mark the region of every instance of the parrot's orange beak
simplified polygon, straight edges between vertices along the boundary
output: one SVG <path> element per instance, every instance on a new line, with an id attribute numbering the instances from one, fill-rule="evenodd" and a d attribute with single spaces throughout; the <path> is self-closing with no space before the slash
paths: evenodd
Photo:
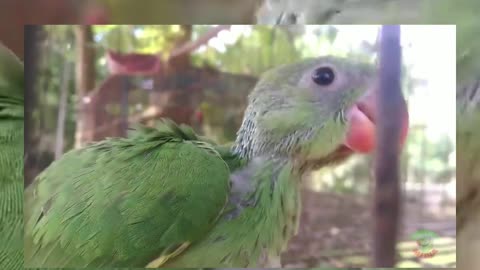
<path id="1" fill-rule="evenodd" d="M 348 127 L 346 136 L 345 145 L 346 146 L 355 152 L 368 153 L 372 151 L 375 147 L 376 141 L 376 136 L 375 127 L 377 111 L 376 104 L 376 98 L 375 91 L 369 91 L 366 95 L 362 96 L 347 112 Z M 400 138 L 400 145 L 403 146 L 405 142 L 408 133 L 409 119 L 408 112 L 405 100 L 403 100 L 402 113 L 402 120 Z"/>

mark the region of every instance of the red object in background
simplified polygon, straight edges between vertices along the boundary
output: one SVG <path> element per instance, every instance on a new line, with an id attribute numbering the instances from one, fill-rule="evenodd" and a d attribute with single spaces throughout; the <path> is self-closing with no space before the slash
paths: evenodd
<path id="1" fill-rule="evenodd" d="M 161 63 L 158 55 L 153 54 L 149 54 L 131 53 L 125 54 L 111 51 L 107 51 L 107 62 L 108 68 L 111 74 L 130 75 L 147 75 L 158 74 L 161 68 Z"/>
<path id="2" fill-rule="evenodd" d="M 108 12 L 106 8 L 99 5 L 93 5 L 91 4 L 86 10 L 83 15 L 82 19 L 84 24 L 91 25 L 108 24 L 109 20 L 109 16 Z"/>
<path id="3" fill-rule="evenodd" d="M 197 110 L 194 114 L 194 120 L 198 123 L 202 123 L 203 121 L 203 112 L 199 110 Z"/>

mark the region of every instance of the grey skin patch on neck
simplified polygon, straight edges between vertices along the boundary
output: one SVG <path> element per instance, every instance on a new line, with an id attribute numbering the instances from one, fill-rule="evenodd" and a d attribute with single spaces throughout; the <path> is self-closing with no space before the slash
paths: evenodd
<path id="1" fill-rule="evenodd" d="M 257 191 L 257 187 L 261 181 L 270 181 L 271 193 L 273 195 L 273 190 L 282 168 L 285 163 L 283 160 L 274 158 L 268 159 L 265 157 L 256 157 L 249 161 L 248 165 L 232 173 L 230 177 L 231 188 L 228 202 L 226 212 L 222 217 L 226 220 L 230 220 L 235 218 L 246 208 L 256 206 L 257 200 L 256 201 L 255 191 Z M 260 173 L 265 170 L 268 170 L 272 172 L 268 175 L 270 179 L 258 179 Z"/>

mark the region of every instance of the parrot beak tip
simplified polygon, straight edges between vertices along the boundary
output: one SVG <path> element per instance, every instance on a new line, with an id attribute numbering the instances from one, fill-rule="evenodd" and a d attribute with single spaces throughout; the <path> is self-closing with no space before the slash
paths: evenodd
<path id="1" fill-rule="evenodd" d="M 344 145 L 352 150 L 352 151 L 362 153 L 369 153 L 375 148 L 376 138 L 376 126 L 377 114 L 376 97 L 370 92 L 358 100 L 347 112 L 347 116 L 348 128 Z M 400 135 L 400 145 L 403 146 L 406 140 L 408 132 L 409 119 L 407 107 L 405 102 L 402 119 L 402 125 Z"/>

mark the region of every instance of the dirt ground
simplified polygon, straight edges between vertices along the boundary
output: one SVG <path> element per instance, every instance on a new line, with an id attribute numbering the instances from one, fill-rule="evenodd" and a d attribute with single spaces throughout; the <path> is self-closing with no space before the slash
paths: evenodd
<path id="1" fill-rule="evenodd" d="M 369 198 L 356 196 L 326 193 L 320 193 L 304 189 L 302 196 L 302 213 L 300 226 L 298 234 L 290 242 L 287 250 L 282 256 L 282 264 L 287 267 L 351 267 L 343 258 L 349 255 L 362 255 L 365 259 L 369 257 L 370 245 L 372 237 L 370 205 Z M 404 214 L 401 239 L 408 239 L 409 235 L 420 228 L 427 228 L 433 230 L 442 235 L 449 235 L 454 237 L 456 231 L 455 224 L 455 216 L 447 214 L 441 215 L 422 212 L 418 201 L 412 200 L 406 200 L 403 209 Z"/>

